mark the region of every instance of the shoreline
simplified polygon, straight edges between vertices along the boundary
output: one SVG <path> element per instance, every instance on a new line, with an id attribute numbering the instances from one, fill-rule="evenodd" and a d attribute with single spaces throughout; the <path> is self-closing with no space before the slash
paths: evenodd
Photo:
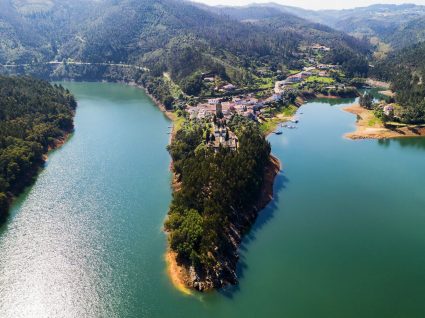
<path id="1" fill-rule="evenodd" d="M 342 108 L 342 110 L 348 112 L 357 116 L 356 125 L 356 130 L 345 134 L 344 137 L 351 140 L 368 139 L 391 139 L 396 138 L 419 137 L 425 136 L 425 127 L 419 127 L 415 128 L 414 126 L 406 127 L 401 127 L 393 130 L 385 127 L 383 125 L 379 120 L 375 122 L 376 118 L 371 111 L 361 107 L 358 103 L 350 106 Z"/>
<path id="2" fill-rule="evenodd" d="M 145 87 L 141 85 L 134 82 L 127 82 L 123 81 L 125 82 L 120 82 L 122 83 L 129 86 L 134 87 L 136 87 L 143 90 L 145 93 L 154 103 L 164 114 L 170 121 L 174 122 L 175 120 L 175 116 L 173 112 L 167 110 L 164 104 L 162 103 L 151 94 L 149 93 Z"/>
<path id="3" fill-rule="evenodd" d="M 189 273 L 187 272 L 183 266 L 178 265 L 176 258 L 176 253 L 167 247 L 167 252 L 163 255 L 166 263 L 166 269 L 167 275 L 173 286 L 179 291 L 188 296 L 193 295 L 193 291 L 189 288 L 188 288 L 186 283 L 188 278 Z M 168 246 L 168 241 L 167 244 Z"/>
<path id="4" fill-rule="evenodd" d="M 45 161 L 48 159 L 49 155 L 50 152 L 56 150 L 61 147 L 66 143 L 68 142 L 74 132 L 74 130 L 67 132 L 62 137 L 58 138 L 53 141 L 52 145 L 49 145 L 47 153 L 44 155 Z M 75 113 L 74 116 L 75 118 Z"/>
<path id="5" fill-rule="evenodd" d="M 25 189 L 33 184 L 43 168 L 47 161 L 50 153 L 51 152 L 63 146 L 69 139 L 74 130 L 67 132 L 61 137 L 54 140 L 51 145 L 48 146 L 47 152 L 43 154 L 40 161 L 35 165 L 26 179 L 22 181 L 22 185 L 17 188 L 18 189 L 16 193 L 10 192 L 8 194 L 7 203 L 8 201 L 8 206 L 4 214 L 0 214 L 0 226 L 4 224 L 8 218 L 11 207 L 16 199 L 23 193 Z"/>

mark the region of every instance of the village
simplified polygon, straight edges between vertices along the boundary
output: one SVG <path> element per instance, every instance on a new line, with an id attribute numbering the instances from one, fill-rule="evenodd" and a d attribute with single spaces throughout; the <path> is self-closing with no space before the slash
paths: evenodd
<path id="1" fill-rule="evenodd" d="M 275 116 L 276 110 L 294 103 L 297 97 L 300 84 L 306 81 L 313 81 L 330 84 L 335 82 L 331 77 L 331 72 L 338 72 L 340 68 L 338 65 L 321 64 L 318 60 L 318 56 L 329 51 L 331 49 L 319 44 L 317 44 L 304 48 L 298 54 L 303 58 L 305 66 L 301 71 L 293 71 L 285 80 L 279 81 L 275 81 L 274 88 L 270 90 L 268 97 L 259 98 L 255 93 L 238 94 L 236 86 L 230 83 L 225 83 L 220 87 L 215 88 L 224 96 L 207 99 L 193 106 L 189 105 L 184 106 L 190 120 L 205 121 L 213 124 L 211 134 L 207 136 L 207 143 L 216 150 L 221 146 L 236 150 L 238 146 L 238 140 L 235 134 L 227 127 L 226 123 L 235 115 L 239 115 L 259 123 L 264 123 L 271 119 Z M 204 81 L 210 83 L 214 82 L 215 78 L 210 74 L 206 74 Z M 328 85 L 326 89 L 332 89 L 336 86 Z"/>

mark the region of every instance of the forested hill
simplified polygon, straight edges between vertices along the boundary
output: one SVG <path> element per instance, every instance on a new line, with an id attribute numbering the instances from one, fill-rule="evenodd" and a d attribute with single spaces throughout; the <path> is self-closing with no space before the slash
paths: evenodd
<path id="1" fill-rule="evenodd" d="M 404 111 L 402 120 L 408 123 L 425 123 L 425 86 L 424 82 L 425 76 L 425 61 L 423 58 L 425 55 L 425 43 L 421 43 L 393 53 L 385 59 L 376 64 L 372 71 L 372 75 L 377 78 L 391 82 L 392 89 L 396 92 L 396 101 L 403 107 Z"/>
<path id="2" fill-rule="evenodd" d="M 299 16 L 308 11 L 300 9 L 272 4 L 253 4 L 253 5 L 242 7 L 218 7 L 200 6 L 204 9 L 218 14 L 222 16 L 228 16 L 236 20 L 261 26 L 274 30 L 282 32 L 291 32 L 296 33 L 299 40 L 308 43 L 314 43 L 319 42 L 325 45 L 339 49 L 344 48 L 356 53 L 366 54 L 370 51 L 370 46 L 368 42 L 348 35 L 349 34 L 333 29 L 325 24 L 307 20 Z M 310 15 L 315 15 L 311 11 Z M 295 14 L 290 13 L 295 12 Z"/>
<path id="3" fill-rule="evenodd" d="M 286 14 L 290 14 L 309 21 L 319 23 L 359 38 L 365 37 L 371 40 L 376 45 L 378 50 L 383 50 L 382 45 L 385 45 L 386 50 L 391 49 L 395 50 L 415 44 L 425 40 L 424 28 L 425 22 L 425 6 L 421 5 L 409 4 L 396 5 L 392 4 L 378 4 L 369 6 L 343 10 L 320 10 L 316 11 L 281 5 L 273 3 L 267 3 L 263 4 L 255 4 L 243 7 L 220 7 L 213 9 L 217 12 L 224 13 L 242 19 L 262 19 L 275 17 L 281 13 Z"/>
<path id="4" fill-rule="evenodd" d="M 290 68 L 293 63 L 297 63 L 296 51 L 301 43 L 315 43 L 323 41 L 336 48 L 343 47 L 357 54 L 366 50 L 354 39 L 327 28 L 313 24 L 291 15 L 279 16 L 279 25 L 267 23 L 249 23 L 238 21 L 233 17 L 218 14 L 184 1 L 172 0 L 78 0 L 74 1 L 62 0 L 2 0 L 0 10 L 0 63 L 30 63 L 44 61 L 71 59 L 79 61 L 92 62 L 134 63 L 148 67 L 154 76 L 158 76 L 165 72 L 170 73 L 172 79 L 179 84 L 197 72 L 214 71 L 237 82 L 248 82 L 254 68 L 266 66 L 277 68 L 284 66 Z"/>
<path id="5" fill-rule="evenodd" d="M 425 40 L 424 28 L 425 24 L 425 6 L 410 4 L 402 5 L 375 5 L 368 7 L 332 12 L 338 18 L 330 25 L 335 28 L 356 36 L 366 36 L 374 41 L 378 40 L 390 45 L 391 49 L 395 50 L 416 44 Z"/>
<path id="6" fill-rule="evenodd" d="M 43 156 L 48 150 L 49 146 L 53 146 L 57 140 L 62 138 L 73 129 L 73 117 L 76 103 L 71 93 L 60 86 L 52 86 L 47 82 L 30 78 L 6 77 L 0 76 L 0 219 L 5 216 L 11 197 L 21 191 L 29 183 L 35 175 L 39 166 L 43 161 Z"/>

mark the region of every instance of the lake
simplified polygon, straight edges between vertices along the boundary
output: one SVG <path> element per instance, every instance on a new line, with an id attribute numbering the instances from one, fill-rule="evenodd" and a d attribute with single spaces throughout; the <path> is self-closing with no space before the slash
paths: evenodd
<path id="1" fill-rule="evenodd" d="M 269 137 L 274 154 L 281 160 L 284 169 L 275 182 L 276 198 L 261 214 L 254 228 L 241 247 L 240 285 L 223 291 L 202 295 L 186 296 L 174 288 L 167 277 L 164 256 L 166 241 L 162 226 L 171 198 L 170 158 L 166 150 L 170 122 L 140 89 L 118 84 L 96 83 L 62 83 L 76 95 L 79 104 L 75 120 L 75 132 L 64 146 L 50 153 L 47 163 L 35 183 L 14 204 L 9 219 L 0 229 L 0 317 L 283 317 L 292 318 L 425 317 L 425 139 L 350 141 L 342 136 L 355 128 L 355 116 L 341 111 L 343 107 L 352 104 L 354 100 L 319 100 L 310 102 L 300 108 L 298 128 Z"/>

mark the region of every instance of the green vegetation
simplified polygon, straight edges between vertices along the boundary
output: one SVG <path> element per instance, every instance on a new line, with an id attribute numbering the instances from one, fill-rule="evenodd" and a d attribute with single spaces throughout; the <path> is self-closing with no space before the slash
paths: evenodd
<path id="1" fill-rule="evenodd" d="M 258 88 L 262 90 L 265 90 L 273 88 L 275 84 L 275 79 L 270 77 L 268 78 L 259 78 L 256 83 Z"/>
<path id="2" fill-rule="evenodd" d="M 239 137 L 239 145 L 238 150 L 234 151 L 221 146 L 216 152 L 205 144 L 205 134 L 210 131 L 208 123 L 188 122 L 177 132 L 175 138 L 169 148 L 174 164 L 174 171 L 180 184 L 174 195 L 165 227 L 170 233 L 169 239 L 172 250 L 178 253 L 178 260 L 187 266 L 193 266 L 201 277 L 214 276 L 218 271 L 233 283 L 228 267 L 220 262 L 236 252 L 236 247 L 232 242 L 233 226 L 242 231 L 250 227 L 254 206 L 258 199 L 263 180 L 265 168 L 269 161 L 270 146 L 261 133 L 257 124 L 240 116 L 234 116 L 227 125 Z"/>
<path id="3" fill-rule="evenodd" d="M 325 77 L 325 81 L 319 82 L 321 81 L 309 81 L 301 83 L 296 86 L 299 91 L 300 95 L 305 97 L 316 96 L 317 94 L 321 94 L 327 96 L 337 96 L 345 98 L 349 98 L 356 97 L 358 93 L 357 89 L 352 86 L 347 86 L 351 83 L 344 84 L 346 81 L 344 83 L 340 83 L 332 85 L 328 84 Z"/>
<path id="4" fill-rule="evenodd" d="M 73 117 L 76 103 L 69 91 L 60 86 L 53 86 L 46 82 L 29 78 L 6 77 L 0 76 L 0 216 L 5 217 L 12 196 L 21 192 L 23 188 L 29 184 L 36 173 L 38 168 L 43 161 L 43 156 L 55 142 L 73 130 Z"/>
<path id="5" fill-rule="evenodd" d="M 297 74 L 301 72 L 300 70 L 289 70 L 288 75 L 292 75 Z"/>
<path id="6" fill-rule="evenodd" d="M 425 44 L 422 43 L 390 54 L 387 58 L 379 62 L 375 67 L 373 71 L 374 76 L 383 80 L 391 82 L 391 89 L 397 93 L 394 99 L 389 98 L 388 102 L 395 102 L 401 107 L 400 111 L 396 111 L 397 115 L 393 120 L 408 124 L 421 124 L 425 123 L 425 86 L 424 82 L 425 70 L 425 64 L 423 57 L 425 54 Z"/>
<path id="7" fill-rule="evenodd" d="M 334 83 L 336 81 L 332 78 L 328 77 L 315 76 L 311 76 L 307 78 L 306 81 L 307 82 L 321 83 L 329 85 Z"/>
<path id="8" fill-rule="evenodd" d="M 365 56 L 357 53 L 353 51 L 346 48 L 337 48 L 327 53 L 321 61 L 328 64 L 336 64 L 341 66 L 343 71 L 347 77 L 364 77 L 368 75 L 369 69 L 369 65 L 367 60 Z"/>
<path id="9" fill-rule="evenodd" d="M 365 108 L 370 110 L 373 108 L 374 104 L 373 105 L 374 99 L 373 95 L 369 93 L 364 93 L 366 94 L 361 95 L 359 101 L 360 106 L 364 107 Z"/>
<path id="10" fill-rule="evenodd" d="M 382 120 L 381 120 L 375 116 L 374 118 L 373 118 L 368 121 L 368 125 L 369 127 L 373 127 L 377 125 L 381 125 L 383 124 Z"/>

